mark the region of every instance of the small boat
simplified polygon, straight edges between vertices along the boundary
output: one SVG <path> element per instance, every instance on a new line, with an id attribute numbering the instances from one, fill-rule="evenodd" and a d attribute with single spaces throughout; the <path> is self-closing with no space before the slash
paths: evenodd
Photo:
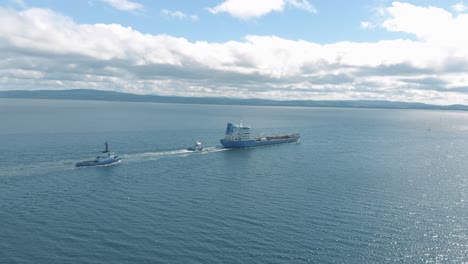
<path id="1" fill-rule="evenodd" d="M 250 126 L 243 126 L 242 123 L 238 125 L 230 123 L 228 123 L 225 135 L 225 138 L 221 139 L 220 142 L 224 148 L 241 148 L 262 146 L 286 143 L 294 143 L 299 141 L 301 135 L 297 133 L 284 135 L 272 136 L 257 137 L 253 138 L 250 135 Z"/>
<path id="2" fill-rule="evenodd" d="M 187 148 L 187 150 L 192 151 L 201 151 L 203 150 L 203 146 L 201 142 L 197 140 L 192 147 Z"/>
<path id="3" fill-rule="evenodd" d="M 75 166 L 78 167 L 103 166 L 106 165 L 110 165 L 117 164 L 121 162 L 121 158 L 119 156 L 115 155 L 115 153 L 110 151 L 108 145 L 107 140 L 105 144 L 105 150 L 101 153 L 103 154 L 99 156 L 94 160 L 84 161 L 76 163 Z"/>

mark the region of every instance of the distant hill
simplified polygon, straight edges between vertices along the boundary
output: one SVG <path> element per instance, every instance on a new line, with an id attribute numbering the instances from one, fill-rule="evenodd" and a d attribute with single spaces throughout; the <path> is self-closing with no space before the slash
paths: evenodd
<path id="1" fill-rule="evenodd" d="M 35 99 L 51 99 L 74 100 L 93 100 L 108 101 L 131 102 L 146 102 L 169 103 L 209 104 L 230 105 L 279 106 L 314 107 L 332 107 L 355 108 L 372 108 L 395 109 L 423 109 L 446 110 L 457 110 L 468 111 L 468 106 L 464 105 L 451 105 L 443 106 L 418 103 L 413 103 L 376 100 L 339 100 L 327 101 L 299 100 L 283 101 L 260 99 L 238 99 L 226 98 L 196 97 L 180 97 L 147 95 L 141 95 L 117 92 L 85 89 L 74 89 L 72 90 L 48 90 L 26 91 L 22 90 L 12 91 L 0 91 L 0 98 Z"/>

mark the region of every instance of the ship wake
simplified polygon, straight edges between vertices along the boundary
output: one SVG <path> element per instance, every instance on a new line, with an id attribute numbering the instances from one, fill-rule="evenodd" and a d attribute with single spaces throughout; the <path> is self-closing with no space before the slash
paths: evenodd
<path id="1" fill-rule="evenodd" d="M 121 155 L 123 162 L 139 162 L 151 160 L 157 160 L 163 158 L 169 158 L 186 157 L 194 155 L 201 155 L 213 153 L 228 150 L 220 147 L 207 147 L 200 151 L 191 151 L 186 149 L 170 150 L 164 151 L 150 152 L 130 154 Z"/>
<path id="2" fill-rule="evenodd" d="M 76 160 L 67 159 L 65 160 L 59 160 L 47 162 L 41 162 L 22 164 L 18 164 L 10 166 L 4 166 L 0 171 L 0 177 L 22 176 L 31 175 L 53 173 L 79 169 L 84 169 L 75 167 Z M 122 159 L 122 163 L 133 162 L 141 162 L 153 160 L 157 160 L 163 158 L 167 158 L 188 157 L 194 155 L 203 155 L 227 150 L 220 147 L 207 147 L 200 151 L 191 151 L 184 149 L 169 150 L 163 151 L 149 152 L 130 154 L 119 155 Z M 93 166 L 96 167 L 108 167 L 106 166 Z"/>

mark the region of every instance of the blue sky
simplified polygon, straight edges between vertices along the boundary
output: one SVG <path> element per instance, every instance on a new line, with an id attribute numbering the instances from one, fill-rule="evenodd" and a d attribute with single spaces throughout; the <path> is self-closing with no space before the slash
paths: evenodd
<path id="1" fill-rule="evenodd" d="M 343 1 L 331 0 L 208 0 L 193 1 L 181 0 L 164 1 L 120 0 L 56 1 L 2 0 L 0 4 L 0 90 L 66 89 L 87 88 L 146 94 L 280 99 L 343 100 L 390 100 L 441 104 L 468 103 L 468 36 L 468 2 L 445 0 L 394 1 L 378 0 Z"/>
<path id="2" fill-rule="evenodd" d="M 119 10 L 104 1 L 97 0 L 83 1 L 59 1 L 55 0 L 43 1 L 32 1 L 27 5 L 27 0 L 23 0 L 24 5 L 31 7 L 48 8 L 71 18 L 76 22 L 82 24 L 89 24 L 102 23 L 109 24 L 116 23 L 130 27 L 143 33 L 154 34 L 166 34 L 177 37 L 182 37 L 192 41 L 223 42 L 233 40 L 243 40 L 246 35 L 273 35 L 289 39 L 314 41 L 322 44 L 340 41 L 373 41 L 397 36 L 384 30 L 375 30 L 371 32 L 362 29 L 360 23 L 364 20 L 372 20 L 377 9 L 392 1 L 367 0 L 351 1 L 325 0 L 310 2 L 317 10 L 316 14 L 287 4 L 282 12 L 274 11 L 264 15 L 247 19 L 237 19 L 226 13 L 212 14 L 208 9 L 219 5 L 222 1 L 213 0 L 199 1 L 176 0 L 168 1 L 134 1 L 143 7 L 130 10 Z M 163 10 L 175 12 L 179 11 L 186 15 L 186 19 L 164 14 Z M 20 10 L 17 0 L 8 1 L 6 6 Z M 418 2 L 435 2 L 433 1 L 414 1 Z M 196 15 L 196 20 L 189 18 Z M 443 3 L 447 1 L 438 1 Z"/>

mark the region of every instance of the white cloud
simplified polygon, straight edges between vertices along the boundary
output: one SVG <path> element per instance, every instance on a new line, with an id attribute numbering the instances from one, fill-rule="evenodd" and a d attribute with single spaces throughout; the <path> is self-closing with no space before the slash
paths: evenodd
<path id="1" fill-rule="evenodd" d="M 184 13 L 180 11 L 172 11 L 167 9 L 163 9 L 162 8 L 161 13 L 165 16 L 176 18 L 180 20 L 185 20 L 198 21 L 199 17 L 195 15 L 191 15 Z"/>
<path id="2" fill-rule="evenodd" d="M 468 6 L 466 5 L 462 2 L 458 3 L 454 5 L 452 5 L 452 9 L 457 12 L 463 12 L 467 10 L 468 10 Z"/>
<path id="3" fill-rule="evenodd" d="M 421 41 L 431 44 L 432 47 L 438 47 L 449 51 L 450 49 L 458 55 L 468 55 L 468 50 L 465 48 L 468 44 L 468 34 L 465 33 L 468 26 L 468 14 L 459 14 L 455 16 L 449 12 L 441 8 L 431 6 L 427 7 L 420 7 L 405 3 L 394 2 L 392 7 L 387 8 L 389 18 L 383 23 L 383 27 L 389 31 L 402 32 L 414 35 Z"/>
<path id="4" fill-rule="evenodd" d="M 269 13 L 274 12 L 282 12 L 286 5 L 301 9 L 314 13 L 318 11 L 306 0 L 270 0 L 266 1 L 262 0 L 226 0 L 226 1 L 212 8 L 208 8 L 209 11 L 214 14 L 223 13 L 227 13 L 232 16 L 241 19 L 248 19 L 263 16 Z"/>
<path id="5" fill-rule="evenodd" d="M 468 14 L 453 15 L 444 9 L 433 7 L 422 7 L 396 2 L 384 10 L 388 16 L 381 25 L 384 29 L 410 34 L 414 39 L 400 39 L 371 42 L 338 42 L 324 45 L 302 40 L 290 40 L 275 36 L 247 36 L 244 41 L 231 41 L 220 43 L 200 41 L 191 42 L 185 39 L 164 35 L 150 35 L 116 24 L 79 24 L 67 17 L 47 9 L 32 8 L 21 12 L 0 8 L 0 25 L 10 25 L 0 28 L 0 89 L 49 89 L 94 88 L 137 93 L 155 93 L 163 95 L 196 96 L 252 97 L 278 99 L 380 99 L 448 104 L 453 103 L 468 103 L 468 37 L 464 34 L 468 25 Z"/>
<path id="6" fill-rule="evenodd" d="M 106 3 L 119 10 L 128 11 L 140 10 L 143 9 L 143 5 L 139 3 L 135 2 L 132 2 L 128 0 L 100 0 Z"/>
<path id="7" fill-rule="evenodd" d="M 312 13 L 317 13 L 317 12 L 316 8 L 312 5 L 306 0 L 286 0 L 286 3 L 290 4 L 292 6 L 300 9 L 305 10 Z"/>
<path id="8" fill-rule="evenodd" d="M 27 7 L 26 3 L 22 0 L 9 0 L 12 2 L 22 8 L 27 8 Z"/>
<path id="9" fill-rule="evenodd" d="M 364 21 L 360 23 L 361 28 L 366 29 L 370 29 L 375 28 L 375 25 L 372 23 L 368 21 Z"/>

